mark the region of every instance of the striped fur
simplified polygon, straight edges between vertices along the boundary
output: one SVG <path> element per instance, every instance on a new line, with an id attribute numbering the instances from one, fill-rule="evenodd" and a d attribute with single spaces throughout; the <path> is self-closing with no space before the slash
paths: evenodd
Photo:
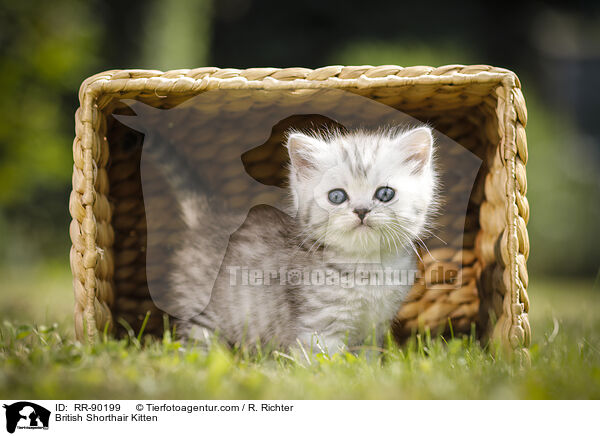
<path id="1" fill-rule="evenodd" d="M 198 190 L 189 189 L 188 180 L 178 166 L 163 156 L 162 165 L 177 194 L 187 228 L 186 235 L 174 255 L 167 296 L 168 305 L 178 316 L 179 331 L 187 338 L 204 341 L 216 331 L 228 344 L 268 342 L 287 348 L 300 342 L 309 347 L 317 339 L 331 353 L 345 346 L 361 345 L 376 332 L 376 339 L 380 341 L 410 288 L 410 284 L 394 285 L 375 283 L 343 285 L 338 279 L 350 271 L 380 272 L 384 267 L 411 272 L 415 269 L 414 247 L 426 231 L 431 213 L 435 206 L 436 176 L 433 164 L 433 139 L 430 129 L 423 127 L 405 131 L 386 129 L 376 132 L 330 133 L 324 136 L 290 132 L 287 145 L 291 160 L 289 186 L 294 207 L 286 213 L 269 206 L 255 206 L 246 216 L 241 227 L 229 237 L 219 230 L 238 219 L 211 207 L 210 199 Z M 396 194 L 388 204 L 373 198 L 376 189 L 383 186 L 393 188 Z M 327 199 L 331 189 L 344 189 L 349 199 L 337 206 Z M 262 280 L 243 280 L 243 271 L 261 271 Z M 354 209 L 365 209 L 369 211 L 362 225 Z M 298 282 L 293 272 L 302 272 Z"/>

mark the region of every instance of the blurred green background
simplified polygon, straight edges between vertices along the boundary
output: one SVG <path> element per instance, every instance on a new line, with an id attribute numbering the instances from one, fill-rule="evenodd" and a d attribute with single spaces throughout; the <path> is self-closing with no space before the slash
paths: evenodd
<path id="1" fill-rule="evenodd" d="M 318 67 L 331 64 L 396 64 L 401 65 L 488 64 L 510 68 L 520 76 L 529 111 L 528 138 L 530 154 L 528 169 L 528 196 L 532 210 L 529 228 L 531 243 L 530 270 L 534 281 L 536 277 L 568 283 L 571 278 L 598 282 L 600 246 L 597 229 L 600 218 L 600 124 L 597 119 L 600 96 L 597 78 L 600 74 L 600 7 L 599 3 L 504 2 L 501 7 L 490 1 L 460 5 L 454 2 L 431 0 L 425 9 L 415 2 L 346 1 L 342 3 L 308 0 L 292 7 L 277 1 L 225 0 L 100 1 L 56 0 L 52 2 L 0 0 L 0 267 L 2 294 L 22 297 L 33 286 L 47 287 L 48 304 L 71 304 L 68 264 L 68 201 L 72 162 L 72 143 L 78 86 L 86 77 L 106 69 L 131 68 L 172 69 L 205 66 L 233 67 L 288 66 Z M 12 307 L 4 302 L 2 312 L 8 313 Z"/>

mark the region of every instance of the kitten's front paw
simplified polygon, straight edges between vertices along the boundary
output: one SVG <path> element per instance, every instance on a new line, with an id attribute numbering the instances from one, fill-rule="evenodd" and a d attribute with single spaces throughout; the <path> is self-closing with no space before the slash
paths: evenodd
<path id="1" fill-rule="evenodd" d="M 336 354 L 347 352 L 346 344 L 339 338 L 331 336 L 322 335 L 315 332 L 315 333 L 303 335 L 299 336 L 297 341 L 299 350 L 307 356 L 315 356 L 318 354 L 322 354 L 331 357 Z"/>
<path id="2" fill-rule="evenodd" d="M 186 344 L 191 347 L 208 352 L 214 343 L 218 342 L 218 339 L 214 332 L 205 328 L 186 322 L 181 322 L 177 324 L 179 330 L 179 334 Z"/>

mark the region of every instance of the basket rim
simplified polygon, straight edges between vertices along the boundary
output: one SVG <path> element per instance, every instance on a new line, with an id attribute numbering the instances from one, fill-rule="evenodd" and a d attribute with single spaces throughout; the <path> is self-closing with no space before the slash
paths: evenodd
<path id="1" fill-rule="evenodd" d="M 166 97 L 166 95 L 194 93 L 217 88 L 230 89 L 275 89 L 338 88 L 369 88 L 435 84 L 442 85 L 497 84 L 519 89 L 521 85 L 516 74 L 508 69 L 486 65 L 472 65 L 452 64 L 438 67 L 424 66 L 403 67 L 396 65 L 367 65 L 349 66 L 335 65 L 312 69 L 299 67 L 283 68 L 252 68 L 244 69 L 209 67 L 163 71 L 147 69 L 118 69 L 108 70 L 92 75 L 82 82 L 79 92 L 79 99 L 82 104 L 85 96 L 88 92 L 92 98 L 107 94 L 152 92 L 158 97 Z"/>

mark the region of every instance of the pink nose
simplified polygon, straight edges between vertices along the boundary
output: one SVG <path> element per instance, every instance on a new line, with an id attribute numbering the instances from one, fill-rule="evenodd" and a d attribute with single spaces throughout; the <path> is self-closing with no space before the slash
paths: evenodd
<path id="1" fill-rule="evenodd" d="M 363 222 L 365 217 L 369 211 L 368 209 L 354 209 L 353 212 L 356 213 L 362 223 Z"/>

